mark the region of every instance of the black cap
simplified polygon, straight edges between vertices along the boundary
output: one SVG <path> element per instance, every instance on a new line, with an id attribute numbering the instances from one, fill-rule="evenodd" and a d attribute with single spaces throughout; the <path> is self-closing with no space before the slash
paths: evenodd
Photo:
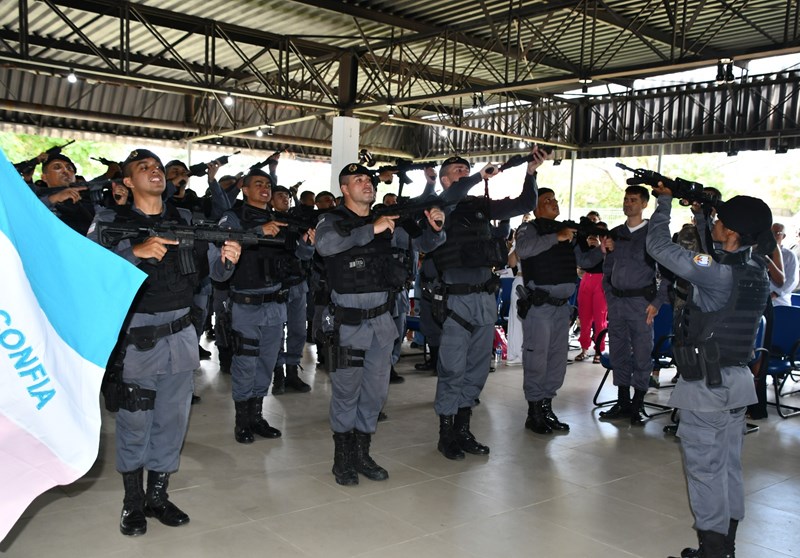
<path id="1" fill-rule="evenodd" d="M 130 176 L 127 171 L 128 165 L 135 162 L 150 158 L 155 160 L 163 172 L 165 171 L 162 161 L 156 154 L 149 150 L 145 149 L 137 149 L 130 152 L 126 159 L 122 163 L 123 176 Z"/>
<path id="2" fill-rule="evenodd" d="M 174 166 L 180 166 L 188 172 L 189 172 L 189 169 L 185 163 L 179 160 L 175 159 L 168 162 L 163 168 L 167 169 Z"/>
<path id="3" fill-rule="evenodd" d="M 290 194 L 290 190 L 286 187 L 285 186 L 277 185 L 278 186 L 273 186 L 272 189 L 273 195 L 277 193 L 284 192 L 288 194 Z"/>
<path id="4" fill-rule="evenodd" d="M 447 159 L 441 164 L 441 168 L 445 167 L 452 164 L 461 164 L 465 165 L 469 168 L 471 168 L 471 165 L 469 161 L 459 156 L 452 156 Z"/>
<path id="5" fill-rule="evenodd" d="M 725 227 L 738 233 L 743 236 L 748 235 L 753 238 L 766 231 L 771 229 L 772 223 L 772 212 L 765 202 L 758 198 L 749 196 L 739 195 L 717 206 L 717 215 Z"/>
<path id="6" fill-rule="evenodd" d="M 372 178 L 374 173 L 369 169 L 361 164 L 356 163 L 352 163 L 347 165 L 340 171 L 339 176 L 340 181 L 344 176 L 360 175 L 366 175 Z"/>
<path id="7" fill-rule="evenodd" d="M 72 167 L 73 172 L 77 172 L 74 164 L 72 160 L 66 156 L 60 153 L 58 154 L 48 154 L 48 158 L 44 162 L 42 165 L 43 172 L 51 162 L 58 160 L 64 162 Z"/>

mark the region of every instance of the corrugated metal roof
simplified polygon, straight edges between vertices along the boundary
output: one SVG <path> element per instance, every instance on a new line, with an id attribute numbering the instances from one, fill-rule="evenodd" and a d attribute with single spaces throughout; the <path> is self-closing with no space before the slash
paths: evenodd
<path id="1" fill-rule="evenodd" d="M 340 110 L 340 56 L 353 51 L 361 58 L 353 109 L 369 106 L 372 116 L 386 118 L 386 98 L 409 105 L 399 110 L 416 118 L 437 113 L 450 113 L 451 124 L 476 120 L 463 112 L 472 106 L 472 94 L 483 89 L 493 105 L 520 99 L 531 102 L 542 96 L 575 88 L 578 77 L 608 80 L 657 74 L 714 60 L 720 56 L 747 57 L 780 50 L 798 50 L 797 3 L 752 0 L 743 7 L 729 3 L 683 2 L 676 13 L 672 3 L 636 0 L 575 1 L 441 0 L 179 0 L 52 0 L 62 17 L 46 3 L 26 0 L 28 35 L 20 40 L 20 2 L 0 1 L 0 80 L 0 100 L 7 101 L 0 116 L 6 122 L 80 127 L 167 139 L 184 139 L 230 132 L 222 141 L 238 143 L 259 124 L 287 122 L 275 134 L 326 141 L 329 118 Z M 369 140 L 376 145 L 409 153 L 424 151 L 410 121 L 401 126 L 378 125 L 369 129 Z M 509 138 L 516 134 L 503 119 L 491 118 L 476 123 Z M 225 109 L 213 95 L 231 90 L 239 96 L 233 109 Z M 64 118 L 35 113 L 30 105 L 44 105 L 65 111 Z M 90 80 L 68 85 L 62 77 L 71 66 Z M 544 123 L 517 126 L 533 136 Z M 104 122 L 102 115 L 122 115 L 120 124 Z M 122 34 L 125 13 L 130 13 L 129 35 Z M 175 123 L 172 128 L 152 126 L 159 121 Z M 149 126 L 135 126 L 136 118 L 150 120 Z M 12 101 L 28 111 L 13 111 Z M 123 65 L 130 55 L 130 71 Z"/>

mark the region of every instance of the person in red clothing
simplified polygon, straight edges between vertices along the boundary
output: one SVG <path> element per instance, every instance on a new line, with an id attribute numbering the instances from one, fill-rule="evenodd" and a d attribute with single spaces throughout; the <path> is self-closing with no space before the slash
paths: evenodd
<path id="1" fill-rule="evenodd" d="M 579 322 L 581 326 L 579 340 L 581 351 L 575 358 L 576 361 L 582 361 L 586 359 L 591 346 L 595 345 L 594 363 L 600 363 L 600 355 L 605 347 L 605 336 L 598 338 L 599 333 L 607 328 L 607 304 L 602 285 L 603 274 L 601 261 L 598 265 L 584 270 L 579 287 L 577 301 Z M 578 239 L 578 244 L 583 252 L 589 251 L 593 246 L 597 246 L 600 240 L 596 237 L 588 237 L 580 235 Z M 606 228 L 597 211 L 590 211 L 586 217 L 599 225 Z"/>

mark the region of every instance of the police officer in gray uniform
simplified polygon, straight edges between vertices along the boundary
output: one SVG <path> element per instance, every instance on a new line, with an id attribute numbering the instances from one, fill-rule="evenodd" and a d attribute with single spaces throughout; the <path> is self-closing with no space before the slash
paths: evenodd
<path id="1" fill-rule="evenodd" d="M 235 408 L 235 440 L 247 444 L 254 442 L 254 434 L 268 438 L 280 438 L 281 432 L 270 425 L 263 415 L 263 400 L 269 389 L 280 349 L 284 322 L 287 318 L 286 303 L 289 288 L 283 288 L 282 281 L 287 278 L 292 258 L 309 259 L 313 253 L 314 230 L 306 231 L 300 240 L 294 232 L 281 231 L 287 224 L 276 221 L 267 207 L 272 195 L 270 174 L 252 167 L 244 178 L 242 190 L 246 200 L 244 204 L 225 213 L 220 222 L 221 227 L 255 232 L 266 237 L 276 238 L 276 246 L 253 246 L 244 250 L 241 263 L 231 279 L 230 292 L 232 326 L 236 347 L 231 364 L 232 392 Z M 294 248 L 294 255 L 287 250 Z"/>
<path id="2" fill-rule="evenodd" d="M 391 352 L 397 333 L 391 314 L 396 289 L 402 287 L 407 273 L 404 263 L 391 252 L 391 238 L 395 228 L 396 216 L 375 217 L 369 212 L 376 195 L 372 172 L 361 165 L 354 163 L 344 167 L 338 176 L 345 203 L 321 217 L 317 229 L 316 250 L 324 259 L 331 290 L 333 316 L 326 319 L 333 326 L 328 333 L 331 346 L 327 363 L 332 385 L 330 419 L 335 447 L 333 473 L 338 484 L 353 485 L 358 483 L 358 472 L 373 480 L 385 480 L 389 474 L 368 455 L 372 436 L 376 429 L 378 416 L 388 393 Z M 435 207 L 425 211 L 427 223 L 424 227 L 425 247 L 432 248 L 443 241 L 440 224 L 444 222 L 444 213 Z M 340 225 L 346 220 L 357 225 L 346 230 Z"/>
<path id="3" fill-rule="evenodd" d="M 753 379 L 747 364 L 751 359 L 758 325 L 765 306 L 769 290 L 764 259 L 752 252 L 751 246 L 758 244 L 758 253 L 770 253 L 775 244 L 770 230 L 772 215 L 767 205 L 759 199 L 740 195 L 718 205 L 718 218 L 712 230 L 712 238 L 720 248 L 710 255 L 687 250 L 671 242 L 669 228 L 672 192 L 661 184 L 653 192 L 658 196 L 657 209 L 651 219 L 647 236 L 647 251 L 660 263 L 691 283 L 689 298 L 676 325 L 673 349 L 681 376 L 670 398 L 669 404 L 681 410 L 681 420 L 678 428 L 691 507 L 700 544 L 700 549 L 684 549 L 682 557 L 724 558 L 733 556 L 737 524 L 744 516 L 744 493 L 741 454 L 745 429 L 745 408 L 756 401 Z"/>
<path id="4" fill-rule="evenodd" d="M 520 258 L 525 288 L 525 296 L 520 296 L 518 307 L 528 310 L 523 319 L 523 365 L 524 375 L 523 388 L 529 408 L 525 427 L 539 434 L 550 434 L 554 431 L 569 431 L 569 425 L 560 421 L 552 409 L 552 400 L 563 383 L 566 372 L 571 308 L 567 302 L 576 289 L 577 267 L 590 268 L 602 262 L 603 257 L 597 238 L 587 239 L 593 247 L 585 253 L 575 240 L 576 230 L 562 225 L 555 221 L 560 212 L 554 193 L 550 188 L 539 188 L 534 221 L 522 224 L 516 233 L 516 254 Z"/>
<path id="5" fill-rule="evenodd" d="M 662 276 L 660 283 L 656 283 L 657 269 L 654 261 L 646 252 L 645 243 L 647 231 L 647 220 L 643 219 L 642 214 L 648 203 L 650 195 L 646 188 L 639 186 L 630 186 L 626 188 L 623 204 L 623 211 L 627 218 L 625 223 L 614 228 L 604 242 L 606 256 L 603 266 L 603 283 L 608 309 L 609 356 L 613 365 L 613 382 L 618 388 L 618 400 L 608 411 L 600 412 L 600 417 L 606 419 L 628 418 L 633 426 L 644 425 L 643 406 L 653 365 L 652 361 L 653 339 L 653 321 L 663 303 L 667 302 L 669 281 Z M 630 387 L 634 388 L 633 399 L 630 393 Z"/>
<path id="6" fill-rule="evenodd" d="M 167 490 L 170 474 L 178 469 L 181 449 L 187 429 L 194 370 L 199 366 L 196 335 L 191 323 L 190 309 L 194 290 L 199 279 L 196 273 L 185 273 L 178 250 L 173 247 L 178 241 L 157 237 L 150 237 L 140 242 L 120 241 L 113 250 L 149 275 L 133 305 L 123 342 L 125 350 L 122 378 L 123 394 L 116 420 L 117 470 L 122 474 L 125 492 L 119 530 L 126 535 L 140 535 L 146 532 L 146 517 L 154 517 L 167 526 L 180 526 L 190 521 L 188 516 L 168 500 Z M 150 151 L 141 149 L 130 153 L 123 165 L 123 182 L 132 191 L 134 204 L 99 211 L 89 231 L 88 237 L 97 240 L 96 225 L 98 221 L 125 222 L 146 225 L 166 221 L 189 223 L 189 215 L 168 204 L 163 203 L 161 195 L 165 187 L 164 169 L 159 158 Z M 227 241 L 221 250 L 211 244 L 196 242 L 191 254 L 197 270 L 202 262 L 216 280 L 225 280 L 233 271 L 225 269 L 224 260 L 237 263 L 241 250 L 239 243 Z M 146 495 L 143 488 L 143 471 L 148 470 Z"/>
<path id="7" fill-rule="evenodd" d="M 306 271 L 299 258 L 291 258 L 290 263 L 290 270 L 287 277 L 282 281 L 283 287 L 288 289 L 286 305 L 287 313 L 286 329 L 282 332 L 281 347 L 273 375 L 272 395 L 280 395 L 284 393 L 286 388 L 302 393 L 308 393 L 312 388 L 299 377 L 299 369 L 306 338 L 306 322 L 308 285 Z M 285 213 L 291 213 L 289 207 L 290 189 L 279 185 L 273 187 L 271 205 L 274 210 Z M 310 262 L 310 256 L 304 261 Z"/>
<path id="8" fill-rule="evenodd" d="M 446 224 L 447 242 L 429 254 L 434 262 L 442 284 L 434 292 L 433 316 L 443 323 L 438 365 L 438 379 L 434 407 L 439 419 L 439 451 L 448 459 L 464 459 L 465 452 L 480 455 L 489 454 L 489 448 L 477 441 L 470 431 L 472 409 L 488 377 L 494 328 L 497 317 L 496 293 L 499 287 L 499 278 L 492 273 L 492 266 L 504 266 L 507 260 L 506 239 L 493 237 L 489 220 L 502 220 L 531 211 L 536 203 L 535 170 L 544 161 L 544 153 L 534 146 L 521 195 L 514 199 L 493 200 L 486 197 L 468 197 L 459 202 L 448 216 Z M 477 181 L 497 175 L 491 163 L 470 178 L 470 163 L 461 157 L 451 157 L 443 162 L 439 174 L 444 191 L 441 196 L 445 201 L 458 200 Z"/>

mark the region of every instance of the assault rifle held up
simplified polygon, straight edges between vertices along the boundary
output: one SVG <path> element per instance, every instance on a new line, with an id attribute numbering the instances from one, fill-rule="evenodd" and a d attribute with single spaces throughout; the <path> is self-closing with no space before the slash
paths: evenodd
<path id="1" fill-rule="evenodd" d="M 288 229 L 301 235 L 305 233 L 310 229 L 315 229 L 317 224 L 318 212 L 310 213 L 304 215 L 260 209 L 246 204 L 243 209 L 243 216 L 248 220 L 258 223 L 267 223 L 273 221 L 285 223 Z"/>
<path id="2" fill-rule="evenodd" d="M 338 233 L 343 236 L 349 236 L 353 229 L 372 222 L 373 218 L 384 216 L 398 216 L 397 223 L 405 228 L 413 236 L 421 232 L 416 222 L 424 216 L 424 211 L 434 207 L 443 209 L 448 205 L 456 205 L 458 201 L 447 204 L 438 196 L 432 195 L 421 199 L 415 198 L 392 205 L 383 205 L 372 210 L 370 216 L 339 220 L 334 225 Z M 437 226 L 442 226 L 443 223 L 436 221 Z"/>
<path id="3" fill-rule="evenodd" d="M 271 154 L 268 158 L 261 162 L 255 164 L 250 167 L 251 170 L 260 170 L 264 167 L 270 164 L 271 161 L 273 161 L 277 164 L 279 160 L 278 158 L 282 152 L 280 151 L 276 151 Z"/>
<path id="4" fill-rule="evenodd" d="M 626 180 L 627 184 L 632 185 L 638 185 L 645 184 L 653 188 L 657 188 L 659 182 L 671 190 L 673 197 L 681 199 L 691 203 L 695 202 L 713 207 L 720 201 L 716 197 L 703 191 L 703 185 L 697 182 L 689 181 L 679 177 L 671 179 L 651 170 L 641 168 L 636 170 L 621 163 L 616 163 L 616 166 L 624 170 L 635 173 L 633 177 Z"/>
<path id="5" fill-rule="evenodd" d="M 106 191 L 111 191 L 113 182 L 121 183 L 121 180 L 99 179 L 90 181 L 73 183 L 68 186 L 45 188 L 38 189 L 38 195 L 42 196 L 46 195 L 49 196 L 65 190 L 69 188 L 75 188 L 84 187 L 85 189 L 80 192 L 81 198 L 86 199 L 96 204 L 102 203 Z"/>
<path id="6" fill-rule="evenodd" d="M 14 164 L 15 169 L 22 175 L 32 172 L 40 162 L 40 161 L 38 156 L 29 160 Z M 74 138 L 63 145 L 54 145 L 43 152 L 50 156 L 60 154 L 63 149 L 75 142 Z"/>
<path id="7" fill-rule="evenodd" d="M 599 226 L 583 215 L 578 222 L 571 220 L 560 221 L 552 220 L 536 220 L 537 228 L 541 234 L 551 234 L 556 233 L 566 228 L 575 229 L 578 235 L 585 237 L 594 236 L 615 238 L 617 235 L 605 227 Z"/>
<path id="8" fill-rule="evenodd" d="M 207 163 L 199 163 L 189 166 L 189 172 L 190 176 L 196 176 L 198 177 L 206 175 L 208 170 L 208 165 L 215 162 L 222 166 L 228 163 L 230 156 L 236 155 L 240 153 L 240 149 L 229 155 L 225 155 L 211 161 Z"/>
<path id="9" fill-rule="evenodd" d="M 180 268 L 182 274 L 189 274 L 197 272 L 193 255 L 195 241 L 205 241 L 220 245 L 229 240 L 236 241 L 244 247 L 256 245 L 282 247 L 286 246 L 286 239 L 261 236 L 253 232 L 230 230 L 208 225 L 196 226 L 182 225 L 172 222 L 166 222 L 150 225 L 131 223 L 97 222 L 97 231 L 99 243 L 106 247 L 112 247 L 124 240 L 133 240 L 151 237 L 159 237 L 179 241 L 177 247 L 180 257 Z M 225 269 L 231 269 L 233 264 L 229 261 L 225 261 Z M 150 258 L 149 263 L 157 263 Z"/>
<path id="10" fill-rule="evenodd" d="M 391 184 L 392 180 L 391 174 L 397 173 L 400 183 L 401 192 L 403 186 L 412 182 L 406 173 L 415 170 L 423 170 L 427 168 L 432 168 L 439 165 L 436 161 L 415 162 L 406 159 L 398 158 L 395 165 L 383 166 L 377 169 L 376 174 L 380 180 L 387 184 Z"/>
<path id="11" fill-rule="evenodd" d="M 508 169 L 524 164 L 528 163 L 533 160 L 533 156 L 530 153 L 526 155 L 518 154 L 514 155 L 507 161 L 498 168 L 499 172 L 502 172 Z M 542 151 L 549 155 L 554 151 L 554 146 L 541 144 L 536 146 Z"/>
<path id="12" fill-rule="evenodd" d="M 115 161 L 102 157 L 90 157 L 90 159 L 97 161 L 104 165 L 109 166 L 116 165 L 121 166 L 121 162 Z"/>

